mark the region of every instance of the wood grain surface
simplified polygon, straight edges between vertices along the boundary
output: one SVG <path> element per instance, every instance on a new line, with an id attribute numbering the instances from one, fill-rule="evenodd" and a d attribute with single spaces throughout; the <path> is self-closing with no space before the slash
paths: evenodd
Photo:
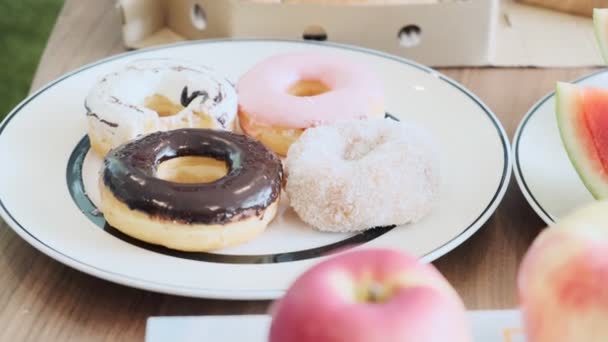
<path id="1" fill-rule="evenodd" d="M 118 285 L 86 275 L 62 265 L 37 251 L 22 240 L 4 223 L 0 221 L 0 341 L 65 341 L 118 341 L 143 340 L 147 317 L 155 315 L 198 315 L 263 313 L 267 308 L 269 302 L 222 301 L 185 298 L 142 291 Z M 468 241 L 434 263 L 454 286 L 470 309 L 490 309 L 516 307 L 515 278 L 520 258 L 544 224 L 530 208 L 513 180 L 504 200 L 488 223 Z M 86 63 L 124 51 L 120 37 L 120 20 L 111 0 L 67 0 L 51 36 L 32 85 L 32 91 L 62 74 Z M 590 69 L 445 69 L 441 70 L 473 91 L 495 111 L 511 138 L 522 116 L 542 96 L 552 90 L 556 81 L 573 79 L 588 73 Z"/>
<path id="2" fill-rule="evenodd" d="M 608 7 L 608 0 L 518 0 L 519 2 L 556 10 L 568 13 L 586 16 L 592 16 L 593 10 L 595 8 L 603 8 Z"/>

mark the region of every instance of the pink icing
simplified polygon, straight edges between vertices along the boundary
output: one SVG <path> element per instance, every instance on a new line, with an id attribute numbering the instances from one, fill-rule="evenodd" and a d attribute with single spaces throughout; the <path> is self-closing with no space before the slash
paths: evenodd
<path id="1" fill-rule="evenodd" d="M 293 128 L 304 128 L 344 120 L 365 118 L 382 108 L 384 101 L 383 88 L 380 80 L 371 70 L 346 58 L 332 55 L 309 53 L 292 53 L 273 56 L 259 63 L 241 77 L 237 86 L 240 109 L 248 114 L 255 123 Z M 317 80 L 329 87 L 330 91 L 319 95 L 298 97 L 288 93 L 288 89 L 300 80 Z"/>

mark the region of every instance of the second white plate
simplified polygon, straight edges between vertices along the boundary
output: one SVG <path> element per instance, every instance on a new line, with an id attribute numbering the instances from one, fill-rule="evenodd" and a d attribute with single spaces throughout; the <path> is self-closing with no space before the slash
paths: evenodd
<path id="1" fill-rule="evenodd" d="M 555 91 L 546 96 L 533 106 L 523 119 L 515 134 L 513 145 L 514 165 L 515 177 L 525 197 L 531 206 L 544 222 L 550 225 L 574 209 L 594 200 L 591 194 L 584 185 L 569 159 L 560 137 L 555 110 Z M 608 71 L 603 70 L 575 81 L 578 85 L 608 88 Z"/>

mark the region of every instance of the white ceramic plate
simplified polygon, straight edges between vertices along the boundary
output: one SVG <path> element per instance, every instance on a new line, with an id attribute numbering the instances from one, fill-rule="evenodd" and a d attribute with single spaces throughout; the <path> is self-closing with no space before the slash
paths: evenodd
<path id="1" fill-rule="evenodd" d="M 555 111 L 555 91 L 546 96 L 533 106 L 523 119 L 516 132 L 513 143 L 514 166 L 515 176 L 520 188 L 530 205 L 546 224 L 550 225 L 574 209 L 594 200 L 591 194 L 580 179 L 569 159 L 560 137 Z M 587 86 L 608 87 L 608 71 L 602 71 L 577 80 L 576 83 Z"/>
<path id="2" fill-rule="evenodd" d="M 36 248 L 65 264 L 98 277 L 130 286 L 167 293 L 201 297 L 240 299 L 269 299 L 279 297 L 294 278 L 322 256 L 338 248 L 361 243 L 367 246 L 390 247 L 408 251 L 427 261 L 432 261 L 462 243 L 481 227 L 494 211 L 505 192 L 511 169 L 507 137 L 495 116 L 479 99 L 455 82 L 432 70 L 404 59 L 374 51 L 349 46 L 319 43 L 258 40 L 220 40 L 180 44 L 121 54 L 81 68 L 47 85 L 21 103 L 0 126 L 0 159 L 5 163 L 0 170 L 0 214 L 13 229 Z M 442 180 L 439 200 L 431 214 L 418 223 L 401 227 L 376 229 L 357 235 L 318 233 L 305 226 L 290 209 L 283 206 L 279 215 L 263 235 L 248 244 L 215 253 L 180 253 L 134 241 L 107 227 L 95 208 L 97 193 L 95 184 L 100 160 L 88 151 L 83 103 L 86 93 L 97 78 L 124 63 L 139 58 L 167 56 L 204 62 L 236 81 L 240 75 L 258 61 L 273 54 L 303 50 L 331 53 L 355 59 L 370 66 L 384 80 L 387 96 L 387 111 L 403 120 L 410 120 L 426 127 L 436 135 L 441 146 Z"/>

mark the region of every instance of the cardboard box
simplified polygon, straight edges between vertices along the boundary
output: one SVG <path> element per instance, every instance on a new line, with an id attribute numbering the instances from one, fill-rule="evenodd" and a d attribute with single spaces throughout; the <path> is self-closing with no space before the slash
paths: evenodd
<path id="1" fill-rule="evenodd" d="M 341 0 L 118 0 L 117 7 L 123 20 L 123 35 L 125 45 L 130 48 L 139 48 L 185 40 L 234 37 L 249 38 L 315 39 L 356 45 L 387 52 L 433 66 L 520 66 L 565 67 L 604 65 L 595 40 L 591 19 L 527 5 L 511 0 L 414 0 L 349 0 L 349 6 Z"/>
<path id="2" fill-rule="evenodd" d="M 498 0 L 456 0 L 452 1 L 424 0 L 387 0 L 349 5 L 334 1 L 261 0 L 120 0 L 119 4 L 123 17 L 124 42 L 128 47 L 137 48 L 180 40 L 231 37 L 256 37 L 290 39 L 317 39 L 363 46 L 384 51 L 434 65 L 475 65 L 485 63 L 488 59 L 489 47 L 498 12 Z"/>

